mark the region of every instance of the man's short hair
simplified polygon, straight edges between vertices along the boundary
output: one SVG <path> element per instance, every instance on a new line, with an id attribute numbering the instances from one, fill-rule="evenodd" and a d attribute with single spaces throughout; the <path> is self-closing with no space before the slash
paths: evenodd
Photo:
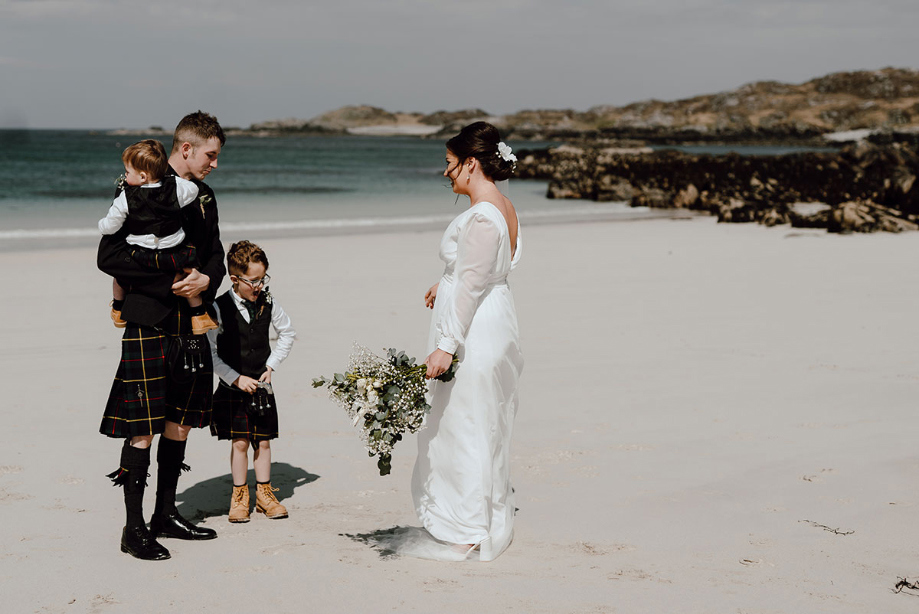
<path id="1" fill-rule="evenodd" d="M 218 138 L 222 147 L 225 143 L 226 138 L 223 130 L 214 116 L 199 110 L 184 117 L 176 127 L 173 138 L 172 153 L 178 151 L 184 142 L 188 142 L 194 147 L 199 146 L 214 137 Z"/>
<path id="2" fill-rule="evenodd" d="M 168 167 L 168 157 L 164 147 L 160 141 L 152 139 L 146 139 L 130 145 L 123 151 L 122 158 L 123 164 L 131 166 L 136 172 L 146 172 L 151 181 L 162 179 L 166 174 Z"/>
<path id="3" fill-rule="evenodd" d="M 243 240 L 232 244 L 227 253 L 227 268 L 230 274 L 238 276 L 245 274 L 251 262 L 252 263 L 261 263 L 267 271 L 269 264 L 266 254 L 259 246 L 247 240 Z"/>

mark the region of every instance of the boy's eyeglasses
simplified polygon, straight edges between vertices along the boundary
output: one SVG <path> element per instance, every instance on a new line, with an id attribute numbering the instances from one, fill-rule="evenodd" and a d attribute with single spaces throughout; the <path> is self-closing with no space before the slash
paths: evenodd
<path id="1" fill-rule="evenodd" d="M 260 279 L 250 280 L 240 276 L 237 276 L 237 279 L 244 282 L 252 288 L 255 289 L 261 288 L 269 283 L 271 278 L 269 275 L 266 275 Z"/>

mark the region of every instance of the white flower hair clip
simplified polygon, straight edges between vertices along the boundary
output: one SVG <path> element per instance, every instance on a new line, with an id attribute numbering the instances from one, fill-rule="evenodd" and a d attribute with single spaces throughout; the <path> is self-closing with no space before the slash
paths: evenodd
<path id="1" fill-rule="evenodd" d="M 499 142 L 497 146 L 498 150 L 497 155 L 501 157 L 504 161 L 516 163 L 517 159 L 515 155 L 512 152 L 512 148 L 503 142 Z"/>

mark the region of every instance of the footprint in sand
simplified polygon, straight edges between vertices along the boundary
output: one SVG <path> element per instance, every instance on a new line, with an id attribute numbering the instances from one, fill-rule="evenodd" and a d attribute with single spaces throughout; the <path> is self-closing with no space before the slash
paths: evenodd
<path id="1" fill-rule="evenodd" d="M 637 550 L 635 546 L 630 544 L 622 544 L 618 543 L 601 545 L 583 541 L 580 541 L 570 547 L 570 549 L 578 553 L 582 553 L 594 556 L 605 555 L 614 552 L 624 552 Z"/>
<path id="2" fill-rule="evenodd" d="M 762 559 L 740 559 L 739 562 L 742 565 L 750 567 L 762 565 L 763 561 Z"/>
<path id="3" fill-rule="evenodd" d="M 459 586 L 458 582 L 452 580 L 448 580 L 437 578 L 430 580 L 424 580 L 422 585 L 425 585 L 424 592 L 430 592 L 451 591 L 455 589 Z"/>
<path id="4" fill-rule="evenodd" d="M 34 496 L 28 494 L 15 492 L 11 492 L 4 489 L 0 488 L 0 503 L 10 502 L 15 501 L 24 501 L 34 499 Z"/>
<path id="5" fill-rule="evenodd" d="M 631 568 L 633 569 L 621 569 L 607 576 L 607 580 L 618 580 L 622 579 L 655 581 L 659 583 L 669 584 L 673 582 L 668 579 L 654 576 L 645 570 Z"/>
<path id="6" fill-rule="evenodd" d="M 829 473 L 833 473 L 835 469 L 829 468 L 825 468 L 820 470 L 819 474 L 809 475 L 805 475 L 800 478 L 804 481 L 811 482 L 823 482 L 823 476 Z"/>
<path id="7" fill-rule="evenodd" d="M 89 611 L 94 613 L 98 612 L 102 612 L 104 606 L 112 606 L 120 603 L 111 595 L 100 595 L 96 594 L 93 598 L 90 603 L 92 610 Z"/>
<path id="8" fill-rule="evenodd" d="M 300 543 L 283 544 L 276 546 L 262 549 L 262 554 L 268 556 L 277 555 L 299 550 L 308 546 L 304 541 Z"/>

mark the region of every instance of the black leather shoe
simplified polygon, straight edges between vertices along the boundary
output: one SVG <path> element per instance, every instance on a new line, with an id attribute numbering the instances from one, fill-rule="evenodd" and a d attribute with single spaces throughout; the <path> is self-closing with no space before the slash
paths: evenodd
<path id="1" fill-rule="evenodd" d="M 169 514 L 154 514 L 150 523 L 150 530 L 155 537 L 168 537 L 186 540 L 209 540 L 217 537 L 216 531 L 212 529 L 194 525 L 180 515 L 176 510 Z"/>
<path id="2" fill-rule="evenodd" d="M 136 558 L 144 560 L 165 560 L 171 558 L 169 551 L 155 540 L 154 536 L 143 526 L 137 527 L 124 527 L 121 542 L 121 551 L 129 554 Z"/>

